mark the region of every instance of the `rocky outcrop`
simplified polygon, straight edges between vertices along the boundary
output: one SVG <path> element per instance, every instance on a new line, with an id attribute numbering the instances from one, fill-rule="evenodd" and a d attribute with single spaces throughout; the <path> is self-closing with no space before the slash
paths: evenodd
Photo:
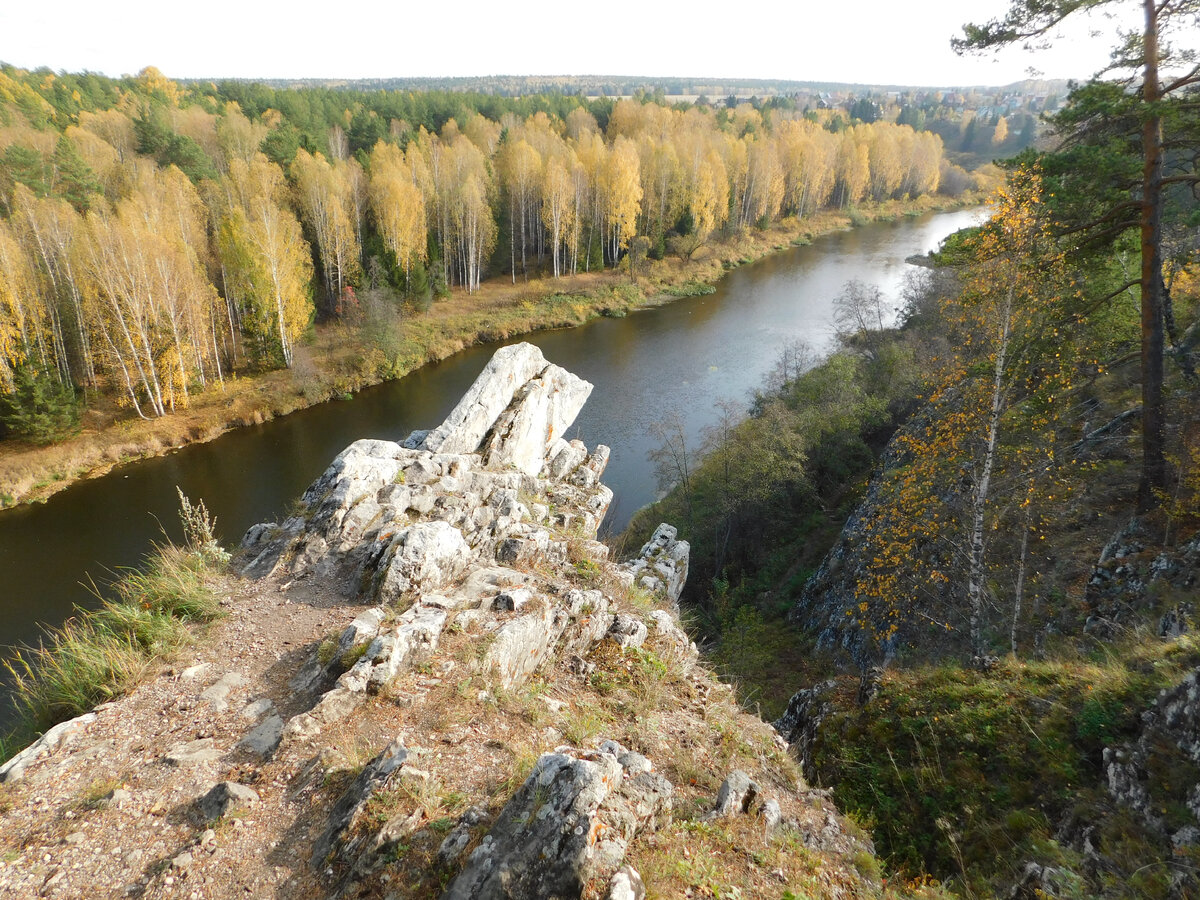
<path id="1" fill-rule="evenodd" d="M 636 557 L 621 566 L 619 570 L 629 583 L 655 594 L 662 595 L 672 604 L 677 603 L 687 577 L 690 548 L 688 542 L 677 539 L 677 528 L 664 523 L 658 526 L 649 541 L 645 543 Z"/>
<path id="2" fill-rule="evenodd" d="M 206 822 L 216 822 L 237 807 L 259 802 L 260 798 L 257 792 L 247 786 L 234 782 L 224 781 L 219 783 L 197 800 L 197 810 Z"/>
<path id="3" fill-rule="evenodd" d="M 808 888 L 813 857 L 794 865 L 787 855 L 798 845 L 823 855 L 829 898 L 863 895 L 854 858 L 868 846 L 840 829 L 835 816 L 803 783 L 767 725 L 738 708 L 731 690 L 703 668 L 674 608 L 687 571 L 688 547 L 664 524 L 630 565 L 615 564 L 595 535 L 613 497 L 601 480 L 610 453 L 563 436 L 591 387 L 520 344 L 500 351 L 444 425 L 399 443 L 364 439 L 344 450 L 304 494 L 296 516 L 249 529 L 238 566 L 249 578 L 220 577 L 225 620 L 214 624 L 182 673 L 171 668 L 100 712 L 50 733 L 4 768 L 18 813 L 0 812 L 0 894 L 18 896 L 390 897 L 413 896 L 544 898 L 679 896 L 696 877 L 673 866 L 696 841 L 716 840 L 713 859 L 761 857 L 771 864 L 704 868 L 705 887 L 759 897 Z M 705 825 L 716 785 L 733 769 L 722 805 L 732 817 L 756 816 L 754 828 Z"/>
<path id="4" fill-rule="evenodd" d="M 302 515 L 249 529 L 243 541 L 246 575 L 329 576 L 376 603 L 341 632 L 325 664 L 315 659 L 291 682 L 297 690 L 314 692 L 314 702 L 282 728 L 282 741 L 308 742 L 349 717 L 370 695 L 385 692 L 399 675 L 432 660 L 448 627 L 477 636 L 480 649 L 470 669 L 501 691 L 513 691 L 554 657 L 580 657 L 607 637 L 621 649 L 641 647 L 653 626 L 670 647 L 695 651 L 666 609 L 649 618 L 614 611 L 602 589 L 565 589 L 545 568 L 570 568 L 578 553 L 603 562 L 608 549 L 593 539 L 613 496 L 600 481 L 610 452 L 563 439 L 592 386 L 546 361 L 528 344 L 500 349 L 443 425 L 398 443 L 363 440 L 346 449 L 302 496 Z M 642 756 L 609 741 L 598 750 L 565 749 L 543 757 L 447 889 L 446 897 L 576 897 L 591 877 L 609 877 L 620 867 L 627 843 L 669 809 L 672 786 Z M 312 853 L 314 867 L 364 845 L 351 835 L 370 796 L 400 768 L 408 752 L 398 743 L 370 764 L 336 805 L 329 826 Z M 632 583 L 674 604 L 686 578 L 689 546 L 664 524 L 635 560 L 618 571 L 617 582 Z M 440 849 L 448 860 L 460 853 L 481 818 L 463 819 Z M 270 754 L 278 741 L 270 719 L 242 743 Z M 411 831 L 411 821 L 386 824 L 372 844 L 375 857 L 392 830 Z M 354 871 L 372 868 L 363 856 Z"/>
<path id="5" fill-rule="evenodd" d="M 1176 847 L 1200 845 L 1200 785 L 1171 779 L 1163 781 L 1161 773 L 1174 770 L 1195 772 L 1200 766 L 1200 667 L 1189 673 L 1177 686 L 1161 693 L 1151 708 L 1142 714 L 1141 729 L 1136 741 L 1118 747 L 1106 747 L 1103 752 L 1103 764 L 1108 790 L 1113 799 L 1139 816 L 1153 832 L 1166 832 Z M 1165 811 L 1168 793 L 1171 804 L 1189 810 L 1193 820 L 1190 824 L 1175 823 L 1169 826 L 1160 813 Z"/>
<path id="6" fill-rule="evenodd" d="M 1186 597 L 1200 584 L 1200 535 L 1171 549 L 1151 549 L 1154 542 L 1143 522 L 1135 517 L 1115 533 L 1105 546 L 1091 572 L 1084 590 L 1084 598 L 1087 615 L 1083 631 L 1101 640 L 1111 640 L 1128 629 L 1142 624 L 1148 616 L 1156 616 L 1158 635 L 1163 638 L 1175 638 L 1186 631 L 1188 621 L 1194 613 L 1194 604 L 1189 600 L 1183 600 L 1164 610 L 1157 606 L 1156 595 L 1170 592 Z"/>
<path id="7" fill-rule="evenodd" d="M 821 724 L 833 708 L 832 696 L 836 681 L 830 680 L 796 692 L 792 697 L 783 715 L 772 724 L 775 729 L 789 745 L 807 774 L 812 772 L 812 748 L 818 736 Z"/>
<path id="8" fill-rule="evenodd" d="M 475 898 L 536 898 L 579 897 L 590 879 L 610 877 L 620 865 L 628 844 L 642 829 L 653 828 L 659 817 L 670 809 L 671 785 L 663 777 L 644 770 L 645 759 L 629 753 L 619 745 L 609 741 L 594 753 L 567 748 L 542 756 L 524 785 L 504 808 L 494 825 L 442 896 L 444 900 L 471 900 Z"/>
<path id="9" fill-rule="evenodd" d="M 885 450 L 878 469 L 869 482 L 864 497 L 847 519 L 835 543 L 813 574 L 805 583 L 788 617 L 807 633 L 817 635 L 817 648 L 822 651 L 843 653 L 862 669 L 877 663 L 879 652 L 888 653 L 899 635 L 877 647 L 869 629 L 860 627 L 857 616 L 848 616 L 846 611 L 858 608 L 857 585 L 865 580 L 865 572 L 871 561 L 860 552 L 874 516 L 884 500 L 885 482 L 880 473 L 903 463 L 903 453 L 894 439 Z"/>
<path id="10" fill-rule="evenodd" d="M 269 523 L 249 529 L 243 541 L 246 574 L 328 575 L 339 578 L 349 592 L 367 596 L 380 604 L 344 630 L 330 665 L 311 667 L 292 683 L 299 689 L 320 687 L 337 678 L 310 710 L 288 722 L 284 737 L 311 738 L 325 727 L 346 718 L 368 693 L 379 693 L 401 671 L 430 657 L 451 617 L 462 627 L 477 627 L 490 645 L 482 664 L 508 690 L 530 676 L 559 642 L 585 649 L 605 635 L 612 621 L 599 591 L 555 595 L 530 570 L 566 562 L 574 544 L 584 542 L 595 557 L 608 551 L 591 540 L 611 503 L 612 492 L 599 481 L 610 454 L 604 446 L 589 454 L 582 443 L 561 438 L 591 392 L 591 385 L 546 362 L 535 346 L 521 344 L 500 349 L 443 425 L 427 433 L 416 433 L 403 443 L 360 440 L 342 452 L 302 497 L 303 513 L 280 524 Z M 677 595 L 686 574 L 687 544 L 670 540 L 654 548 L 664 589 Z M 353 649 L 357 657 L 347 671 L 341 663 Z"/>
<path id="11" fill-rule="evenodd" d="M 408 759 L 409 754 L 402 741 L 396 740 L 391 743 L 367 765 L 333 807 L 327 826 L 315 843 L 310 864 L 315 868 L 322 867 L 348 830 L 360 819 L 371 797 L 390 780 Z"/>

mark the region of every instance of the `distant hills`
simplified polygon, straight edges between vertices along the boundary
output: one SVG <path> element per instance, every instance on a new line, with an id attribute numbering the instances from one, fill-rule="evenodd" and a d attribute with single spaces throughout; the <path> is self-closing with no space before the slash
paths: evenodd
<path id="1" fill-rule="evenodd" d="M 493 75 L 489 76 L 346 79 L 315 78 L 307 79 L 217 79 L 254 81 L 278 88 L 313 87 L 354 91 L 395 90 L 408 91 L 446 91 L 514 96 L 551 93 L 594 96 L 628 96 L 641 92 L 648 94 L 662 93 L 665 97 L 692 98 L 704 96 L 714 100 L 730 96 L 761 97 L 823 94 L 853 94 L 945 90 L 961 91 L 975 88 L 987 92 L 1003 91 L 1030 94 L 1065 94 L 1066 80 L 1027 80 L 1004 86 L 864 84 L 833 82 L 693 77 L 659 77 L 628 75 L 549 76 L 543 75 Z"/>

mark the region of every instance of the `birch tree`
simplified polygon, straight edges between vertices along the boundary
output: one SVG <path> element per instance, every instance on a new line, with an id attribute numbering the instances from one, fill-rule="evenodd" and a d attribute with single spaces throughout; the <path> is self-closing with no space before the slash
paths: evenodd
<path id="1" fill-rule="evenodd" d="M 406 279 L 410 277 L 413 263 L 425 262 L 427 221 L 424 196 L 404 155 L 398 146 L 380 141 L 372 151 L 370 163 L 369 197 L 372 214 L 380 235 L 404 272 Z"/>
<path id="2" fill-rule="evenodd" d="M 340 159 L 331 164 L 319 153 L 311 155 L 301 147 L 292 165 L 291 173 L 300 210 L 316 241 L 321 267 L 322 281 L 330 312 L 335 312 L 347 286 L 360 275 L 361 250 L 356 222 L 358 216 L 350 163 Z"/>
<path id="3" fill-rule="evenodd" d="M 282 170 L 260 153 L 247 163 L 235 159 L 226 180 L 226 191 L 230 201 L 221 225 L 220 244 L 223 265 L 228 273 L 227 287 L 236 296 L 243 313 L 243 324 L 261 362 L 277 354 L 282 365 L 291 366 L 294 344 L 312 320 L 313 308 L 309 290 L 312 273 L 311 255 L 297 219 L 286 205 L 286 188 Z"/>

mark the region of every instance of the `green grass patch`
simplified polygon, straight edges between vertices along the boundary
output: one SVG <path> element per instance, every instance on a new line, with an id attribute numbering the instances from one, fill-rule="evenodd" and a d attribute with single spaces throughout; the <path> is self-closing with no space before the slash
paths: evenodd
<path id="1" fill-rule="evenodd" d="M 832 785 L 839 808 L 872 824 L 877 850 L 893 870 L 950 879 L 967 895 L 991 896 L 1016 880 L 1028 860 L 1075 870 L 1081 861 L 1054 840 L 1057 828 L 1065 819 L 1096 824 L 1094 840 L 1115 870 L 1085 888 L 1086 896 L 1120 896 L 1120 885 L 1130 877 L 1148 878 L 1146 863 L 1170 857 L 1170 847 L 1159 847 L 1146 829 L 1129 823 L 1104 790 L 1103 749 L 1135 739 L 1142 714 L 1161 689 L 1174 685 L 1200 658 L 1194 643 L 1146 640 L 1100 660 L 1006 661 L 986 675 L 954 664 L 888 672 L 874 702 L 836 711 L 827 719 L 812 751 L 818 781 Z M 1150 788 L 1155 806 L 1163 810 L 1182 809 L 1183 792 L 1199 774 L 1182 755 L 1165 748 L 1151 760 Z"/>
<path id="2" fill-rule="evenodd" d="M 716 289 L 714 285 L 706 283 L 693 281 L 689 281 L 682 284 L 666 287 L 663 292 L 668 295 L 677 298 L 709 295 L 715 293 Z"/>

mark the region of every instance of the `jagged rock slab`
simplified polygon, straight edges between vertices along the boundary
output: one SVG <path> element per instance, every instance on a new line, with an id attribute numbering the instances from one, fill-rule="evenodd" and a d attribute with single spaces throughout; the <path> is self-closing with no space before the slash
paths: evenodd
<path id="1" fill-rule="evenodd" d="M 527 343 L 520 343 L 499 349 L 463 397 L 441 425 L 426 434 L 417 446 L 422 449 L 438 452 L 470 453 L 477 450 L 501 413 L 508 407 L 519 390 L 546 368 L 547 362 L 539 349 Z"/>
<path id="2" fill-rule="evenodd" d="M 714 808 L 709 814 L 709 818 L 715 819 L 726 818 L 742 814 L 748 814 L 761 793 L 760 787 L 743 770 L 734 770 L 721 784 L 716 799 Z"/>
<path id="3" fill-rule="evenodd" d="M 310 863 L 315 870 L 321 868 L 329 857 L 340 837 L 358 818 L 373 794 L 388 783 L 393 774 L 403 766 L 409 754 L 402 741 L 398 739 L 391 743 L 366 766 L 332 809 L 327 827 L 315 844 Z"/>
<path id="4" fill-rule="evenodd" d="M 28 768 L 41 758 L 69 742 L 72 736 L 94 722 L 97 717 L 96 713 L 90 712 L 54 726 L 48 730 L 36 741 L 0 765 L 0 783 L 19 780 L 23 778 Z"/>
<path id="5" fill-rule="evenodd" d="M 230 672 L 224 674 L 214 683 L 202 692 L 200 697 L 211 705 L 214 711 L 221 712 L 227 709 L 229 705 L 228 698 L 232 691 L 245 684 L 245 676 L 237 672 Z"/>
<path id="6" fill-rule="evenodd" d="M 672 604 L 677 603 L 687 577 L 690 553 L 690 546 L 687 541 L 677 540 L 677 529 L 663 522 L 657 528 L 648 542 L 644 545 L 636 558 L 622 565 L 621 571 L 629 584 L 635 584 L 653 593 L 661 594 Z"/>
<path id="7" fill-rule="evenodd" d="M 608 637 L 624 649 L 641 647 L 648 634 L 648 628 L 640 617 L 625 613 L 621 613 L 614 617 L 608 632 Z"/>
<path id="8" fill-rule="evenodd" d="M 657 635 L 682 652 L 697 656 L 698 650 L 695 644 L 678 625 L 674 617 L 667 610 L 653 610 L 649 613 L 649 617 L 655 625 Z"/>
<path id="9" fill-rule="evenodd" d="M 544 663 L 554 649 L 562 642 L 565 652 L 578 652 L 589 648 L 600 640 L 609 629 L 612 617 L 608 612 L 608 601 L 600 591 L 569 591 L 562 601 L 552 605 L 545 601 L 527 606 L 523 614 L 501 625 L 489 646 L 483 662 L 483 671 L 495 677 L 500 687 L 510 689 L 522 683 Z"/>
<path id="10" fill-rule="evenodd" d="M 539 375 L 531 380 L 518 392 L 509 408 L 494 422 L 484 450 L 485 465 L 495 468 L 511 467 L 534 477 L 543 469 L 548 450 L 557 438 L 571 425 L 594 387 L 558 366 L 548 365 Z"/>
<path id="11" fill-rule="evenodd" d="M 303 512 L 279 524 L 254 525 L 244 536 L 245 574 L 261 577 L 285 570 L 296 576 L 311 573 L 341 577 L 349 591 L 370 593 L 385 605 L 404 595 L 434 590 L 461 574 L 473 558 L 494 556 L 507 564 L 531 565 L 565 551 L 565 542 L 554 540 L 542 523 L 571 530 L 577 522 L 593 533 L 612 502 L 612 492 L 598 481 L 610 454 L 602 445 L 590 457 L 580 441 L 567 442 L 561 438 L 590 394 L 591 385 L 559 367 L 548 364 L 537 349 L 527 344 L 500 349 L 462 402 L 440 427 L 407 446 L 387 441 L 359 440 L 343 451 L 303 495 Z M 520 495 L 548 491 L 536 523 Z M 565 510 L 560 521 L 549 522 L 549 502 Z"/>
<path id="12" fill-rule="evenodd" d="M 1134 743 L 1103 749 L 1103 764 L 1109 793 L 1117 802 L 1138 814 L 1155 830 L 1162 830 L 1164 822 L 1152 798 L 1147 779 L 1151 759 L 1172 747 L 1192 766 L 1200 765 L 1200 667 L 1190 673 L 1173 688 L 1162 691 L 1150 709 L 1142 714 L 1141 732 Z M 1194 785 L 1187 796 L 1186 804 L 1196 821 L 1200 825 L 1200 785 Z M 1176 843 L 1190 842 L 1197 826 L 1189 825 L 1177 830 L 1176 835 L 1184 834 Z"/>
<path id="13" fill-rule="evenodd" d="M 462 573 L 468 566 L 472 550 L 458 529 L 443 521 L 417 523 L 396 533 L 384 553 L 385 560 L 379 567 L 381 578 L 376 593 L 378 600 L 385 604 L 394 602 L 407 592 L 436 589 Z"/>
<path id="14" fill-rule="evenodd" d="M 821 724 L 832 708 L 831 696 L 837 682 L 830 680 L 794 693 L 783 715 L 772 724 L 775 729 L 790 746 L 799 758 L 806 774 L 812 774 L 812 750 Z"/>
<path id="15" fill-rule="evenodd" d="M 659 776 L 643 772 L 626 780 L 624 768 L 613 753 L 563 749 L 540 757 L 531 775 L 503 810 L 494 825 L 442 896 L 444 900 L 475 900 L 479 898 L 521 898 L 531 900 L 580 896 L 589 879 L 609 874 L 619 866 L 629 842 L 640 829 L 653 827 L 670 804 L 671 785 Z"/>
<path id="16" fill-rule="evenodd" d="M 223 757 L 223 752 L 215 747 L 213 738 L 201 738 L 176 746 L 169 750 L 164 759 L 168 765 L 179 766 L 190 766 L 215 761 Z"/>
<path id="17" fill-rule="evenodd" d="M 253 729 L 236 745 L 237 749 L 243 750 L 261 757 L 266 757 L 273 753 L 280 743 L 283 735 L 285 725 L 283 719 L 278 714 L 271 714 Z"/>

